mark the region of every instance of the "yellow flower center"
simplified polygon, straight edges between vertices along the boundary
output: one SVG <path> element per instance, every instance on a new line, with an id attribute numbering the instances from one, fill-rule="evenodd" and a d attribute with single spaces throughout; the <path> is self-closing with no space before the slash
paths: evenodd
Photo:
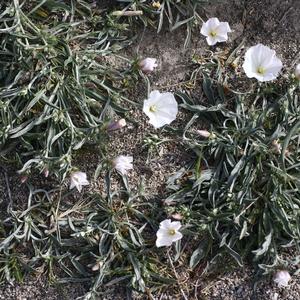
<path id="1" fill-rule="evenodd" d="M 210 34 L 211 37 L 214 37 L 218 34 L 214 31 L 211 31 Z"/>
<path id="2" fill-rule="evenodd" d="M 150 105 L 150 109 L 149 107 L 150 112 L 156 112 L 157 110 L 157 109 L 156 105 L 152 105 L 151 107 Z"/>
<path id="3" fill-rule="evenodd" d="M 155 0 L 152 4 L 153 9 L 154 8 L 159 9 L 161 5 L 159 1 L 156 2 Z"/>
<path id="4" fill-rule="evenodd" d="M 172 236 L 176 234 L 176 233 L 175 229 L 169 229 L 168 232 L 168 234 Z"/>
<path id="5" fill-rule="evenodd" d="M 257 73 L 261 75 L 263 75 L 265 72 L 266 71 L 265 68 L 264 68 L 260 66 L 260 67 L 257 68 Z"/>

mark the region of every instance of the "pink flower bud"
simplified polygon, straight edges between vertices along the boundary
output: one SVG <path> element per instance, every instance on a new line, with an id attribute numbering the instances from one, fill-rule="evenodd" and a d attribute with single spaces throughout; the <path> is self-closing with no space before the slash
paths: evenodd
<path id="1" fill-rule="evenodd" d="M 47 168 L 45 168 L 43 172 L 45 177 L 47 178 L 49 175 L 49 169 Z"/>
<path id="2" fill-rule="evenodd" d="M 121 120 L 111 122 L 108 126 L 107 129 L 107 131 L 111 132 L 112 131 L 118 130 L 126 126 L 126 120 L 124 119 L 119 119 Z"/>
<path id="3" fill-rule="evenodd" d="M 296 67 L 295 72 L 295 76 L 300 82 L 300 65 L 299 63 Z"/>
<path id="4" fill-rule="evenodd" d="M 172 218 L 176 220 L 182 220 L 183 218 L 183 216 L 179 213 L 174 213 L 176 214 L 172 214 Z"/>
<path id="5" fill-rule="evenodd" d="M 20 180 L 23 185 L 28 179 L 28 175 L 22 175 Z"/>
<path id="6" fill-rule="evenodd" d="M 148 74 L 154 71 L 154 67 L 155 68 L 159 65 L 155 62 L 158 61 L 154 58 L 146 58 L 141 61 L 140 60 L 139 66 L 143 73 Z"/>
<path id="7" fill-rule="evenodd" d="M 205 130 L 197 130 L 197 132 L 201 137 L 208 138 L 212 135 L 211 134 L 209 131 Z"/>

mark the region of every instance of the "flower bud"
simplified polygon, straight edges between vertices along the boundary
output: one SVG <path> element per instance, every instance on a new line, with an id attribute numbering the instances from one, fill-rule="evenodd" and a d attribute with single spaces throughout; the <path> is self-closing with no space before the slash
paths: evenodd
<path id="1" fill-rule="evenodd" d="M 215 134 L 213 133 L 208 132 L 210 131 L 204 130 L 197 130 L 197 132 L 199 135 L 200 136 L 204 138 L 215 138 Z"/>
<path id="2" fill-rule="evenodd" d="M 28 175 L 22 175 L 20 180 L 23 185 L 28 179 Z"/>
<path id="3" fill-rule="evenodd" d="M 43 172 L 44 176 L 47 178 L 49 175 L 49 169 L 47 168 L 45 168 Z"/>
<path id="4" fill-rule="evenodd" d="M 118 130 L 126 126 L 126 121 L 125 119 L 121 119 L 117 121 L 113 121 L 108 125 L 107 130 L 109 132 L 113 131 Z"/>
<path id="5" fill-rule="evenodd" d="M 300 65 L 299 63 L 296 67 L 295 72 L 295 77 L 298 78 L 296 79 L 300 81 Z"/>
<path id="6" fill-rule="evenodd" d="M 154 71 L 154 67 L 155 68 L 159 65 L 155 62 L 158 61 L 154 58 L 146 58 L 139 62 L 139 64 L 140 68 L 143 73 L 148 74 Z"/>
<path id="7" fill-rule="evenodd" d="M 176 214 L 172 214 L 172 218 L 176 220 L 180 220 L 179 221 L 183 219 L 183 216 L 179 213 L 174 213 Z"/>
<path id="8" fill-rule="evenodd" d="M 210 136 L 210 132 L 209 132 L 206 130 L 197 130 L 197 133 L 202 137 L 208 138 Z"/>

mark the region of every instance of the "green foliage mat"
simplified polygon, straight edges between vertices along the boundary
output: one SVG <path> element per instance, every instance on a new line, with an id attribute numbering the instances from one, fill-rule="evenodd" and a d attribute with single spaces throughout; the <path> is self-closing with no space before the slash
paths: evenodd
<path id="1" fill-rule="evenodd" d="M 5 217 L 0 220 L 0 281 L 20 280 L 29 272 L 45 272 L 51 281 L 59 277 L 64 281 L 89 282 L 92 288 L 85 298 L 92 298 L 101 290 L 120 283 L 151 295 L 151 291 L 176 283 L 173 261 L 189 262 L 191 270 L 202 262 L 208 265 L 222 254 L 231 255 L 241 266 L 246 259 L 251 259 L 265 271 L 288 264 L 279 254 L 282 249 L 299 248 L 300 228 L 299 219 L 300 189 L 299 138 L 300 128 L 299 83 L 291 80 L 287 83 L 254 85 L 252 91 L 245 93 L 233 92 L 204 72 L 202 79 L 206 103 L 201 103 L 184 93 L 176 93 L 181 107 L 194 115 L 183 131 L 182 142 L 192 153 L 193 164 L 169 179 L 168 184 L 172 194 L 164 203 L 169 205 L 165 212 L 161 207 L 162 203 L 151 202 L 145 196 L 141 188 L 133 192 L 124 176 L 120 190 L 112 190 L 110 168 L 104 163 L 97 168 L 95 176 L 106 174 L 106 191 L 90 193 L 79 199 L 60 187 L 50 191 L 29 186 L 29 198 L 23 208 L 14 206 L 8 201 Z M 15 0 L 0 9 L 0 155 L 7 160 L 13 158 L 21 167 L 20 174 L 27 175 L 34 171 L 48 171 L 63 180 L 72 169 L 72 156 L 85 144 L 98 146 L 99 150 L 105 147 L 107 123 L 117 114 L 125 115 L 128 101 L 124 96 L 127 80 L 136 75 L 135 70 L 118 68 L 106 59 L 108 55 L 114 54 L 130 42 L 126 34 L 136 21 L 157 26 L 159 32 L 167 19 L 172 31 L 182 25 L 187 26 L 187 45 L 193 27 L 200 19 L 196 9 L 203 1 L 184 1 L 162 0 L 159 7 L 153 7 L 153 1 L 114 1 L 112 12 L 108 8 L 96 9 L 93 1 L 21 1 Z M 159 224 L 170 211 L 183 217 L 183 239 L 169 250 L 155 248 L 155 233 Z M 202 137 L 196 129 L 199 119 L 207 121 L 209 137 Z M 153 144 L 162 142 L 156 134 Z"/>
<path id="2" fill-rule="evenodd" d="M 283 87 L 275 84 L 256 85 L 252 91 L 244 94 L 230 92 L 221 83 L 213 83 L 213 79 L 203 76 L 203 90 L 208 101 L 206 105 L 202 105 L 183 94 L 179 94 L 183 102 L 182 106 L 195 114 L 185 129 L 184 140 L 188 147 L 193 150 L 196 156 L 194 165 L 189 176 L 185 174 L 172 177 L 169 182 L 169 187 L 176 191 L 167 201 L 176 202 L 184 211 L 188 211 L 188 222 L 202 236 L 200 246 L 193 254 L 190 265 L 193 267 L 210 253 L 218 254 L 226 252 L 233 256 L 239 265 L 243 265 L 243 259 L 251 258 L 266 271 L 271 267 L 287 265 L 285 261 L 280 259 L 279 251 L 291 247 L 299 248 L 300 230 L 300 191 L 299 137 L 300 129 L 300 121 L 299 90 L 298 83 L 291 83 Z M 205 119 L 209 125 L 209 138 L 192 128 L 199 119 Z M 185 177 L 182 184 L 180 178 Z"/>
<path id="3" fill-rule="evenodd" d="M 127 26 L 113 21 L 101 10 L 92 10 L 91 6 L 83 1 L 26 1 L 21 4 L 16 0 L 2 10 L 0 17 L 1 48 L 0 55 L 0 154 L 4 156 L 17 149 L 17 158 L 23 166 L 19 173 L 28 174 L 32 169 L 47 170 L 63 178 L 71 168 L 72 153 L 86 143 L 101 144 L 107 120 L 112 119 L 112 111 L 124 113 L 121 102 L 125 98 L 119 93 L 125 73 L 118 70 L 106 61 L 106 56 L 120 49 L 125 38 L 123 33 Z"/>

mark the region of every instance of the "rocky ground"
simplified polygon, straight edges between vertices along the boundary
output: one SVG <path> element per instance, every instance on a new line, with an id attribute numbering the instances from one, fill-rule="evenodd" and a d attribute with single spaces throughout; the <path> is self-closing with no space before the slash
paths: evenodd
<path id="1" fill-rule="evenodd" d="M 218 46 L 220 51 L 228 47 L 234 48 L 242 43 L 246 47 L 260 42 L 275 49 L 287 68 L 292 69 L 300 60 L 300 50 L 299 46 L 300 36 L 300 0 L 249 0 L 245 1 L 233 0 L 225 0 L 212 5 L 205 5 L 204 9 L 200 14 L 203 19 L 216 16 L 222 21 L 228 21 L 233 31 L 229 44 Z M 254 291 L 254 272 L 249 265 L 245 268 L 219 272 L 213 276 L 197 278 L 195 275 L 192 281 L 182 276 L 179 281 L 179 291 L 167 290 L 160 291 L 156 296 L 146 296 L 142 297 L 124 290 L 117 290 L 107 291 L 107 296 L 99 296 L 99 299 L 195 299 L 224 300 L 246 299 L 295 300 L 300 299 L 300 278 L 294 275 L 290 287 L 278 289 L 269 278 L 258 284 Z M 135 168 L 129 177 L 130 183 L 135 186 L 143 180 L 148 194 L 153 198 L 163 199 L 166 195 L 165 184 L 167 178 L 189 160 L 189 154 L 175 141 L 164 143 L 150 154 L 143 146 L 143 141 L 151 132 L 156 133 L 147 123 L 146 118 L 137 107 L 130 111 L 131 118 L 137 121 L 137 125 L 132 123 L 126 129 L 113 135 L 110 140 L 111 157 L 121 154 L 133 155 Z M 151 89 L 168 90 L 181 90 L 181 83 L 187 81 L 187 75 L 191 70 L 191 58 L 193 54 L 202 55 L 208 48 L 204 38 L 200 35 L 198 30 L 193 33 L 191 42 L 188 48 L 184 50 L 185 29 L 180 29 L 171 33 L 163 30 L 158 36 L 154 30 L 148 29 L 139 32 L 138 38 L 130 48 L 125 50 L 124 55 L 131 59 L 136 56 L 143 57 L 158 57 L 159 65 L 157 72 L 150 76 Z M 4 283 L 0 288 L 0 299 L 13 300 L 45 299 L 54 300 L 73 300 L 85 294 L 86 286 L 82 284 L 49 285 L 45 277 L 27 279 L 23 283 L 10 285 Z M 8 179 L 12 186 L 11 195 L 15 201 L 26 201 L 26 189 L 19 189 L 18 179 L 13 169 L 8 172 Z M 89 175 L 92 175 L 98 163 L 98 158 L 83 155 L 79 159 L 78 164 L 82 164 Z M 147 92 L 145 85 L 142 81 L 130 96 L 140 103 L 145 99 Z M 182 128 L 189 119 L 189 115 L 182 112 L 174 125 L 178 128 Z M 1 175 L 0 198 L 7 199 L 6 178 Z M 99 188 L 102 184 L 94 181 L 91 188 Z M 168 139 L 168 132 L 164 132 L 161 136 Z"/>

